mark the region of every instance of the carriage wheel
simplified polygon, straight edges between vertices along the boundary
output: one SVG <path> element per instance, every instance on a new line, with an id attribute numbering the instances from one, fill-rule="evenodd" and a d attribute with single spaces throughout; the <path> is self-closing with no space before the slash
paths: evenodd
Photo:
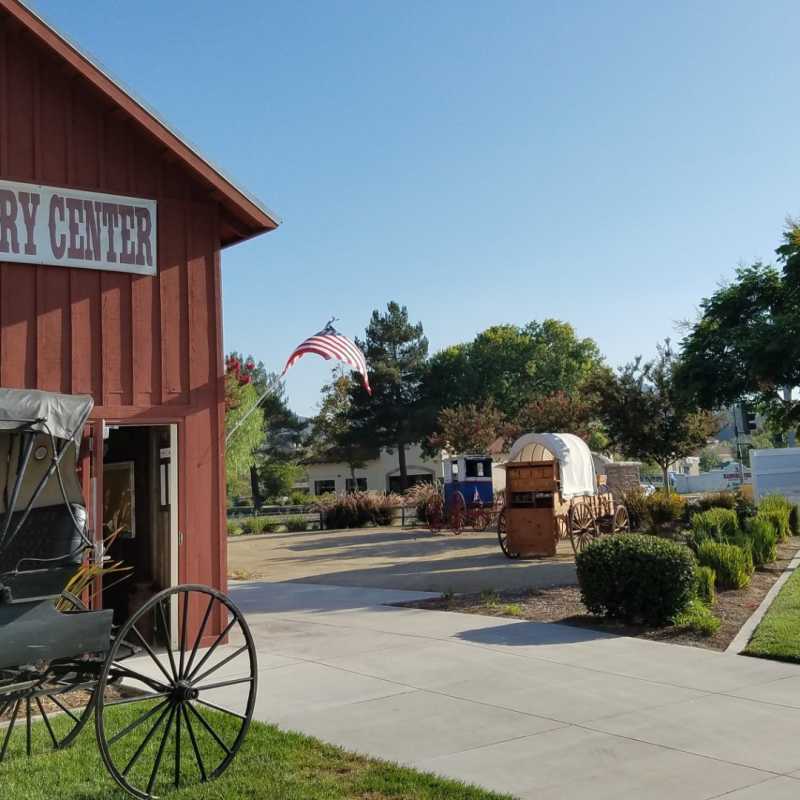
<path id="1" fill-rule="evenodd" d="M 614 513 L 613 520 L 612 529 L 614 533 L 624 533 L 630 531 L 630 520 L 628 512 L 624 505 L 618 505 Z"/>
<path id="2" fill-rule="evenodd" d="M 0 719 L 8 716 L 8 725 L 0 733 L 0 762 L 19 755 L 30 756 L 44 751 L 63 749 L 73 743 L 91 717 L 96 683 L 94 676 L 81 674 L 71 665 L 60 667 L 56 664 L 42 673 L 9 671 L 9 677 L 28 684 L 27 688 L 4 694 L 0 687 Z M 59 606 L 64 613 L 78 613 L 88 610 L 78 598 L 66 594 L 61 598 Z M 0 669 L 0 680 L 4 671 Z M 40 719 L 43 724 L 35 724 Z"/>
<path id="3" fill-rule="evenodd" d="M 570 507 L 567 521 L 569 537 L 575 554 L 583 551 L 599 534 L 597 522 L 591 508 L 588 503 L 581 503 Z"/>
<path id="4" fill-rule="evenodd" d="M 492 524 L 492 511 L 481 505 L 472 510 L 472 526 L 474 530 L 482 532 L 487 530 L 487 528 Z"/>
<path id="5" fill-rule="evenodd" d="M 505 556 L 510 559 L 517 559 L 520 557 L 520 553 L 512 552 L 509 548 L 505 510 L 502 510 L 499 515 L 497 525 L 499 543 L 502 551 Z"/>
<path id="6" fill-rule="evenodd" d="M 436 495 L 429 500 L 425 509 L 425 513 L 428 526 L 431 533 L 437 533 L 441 531 L 444 526 L 443 499 L 440 495 Z"/>
<path id="7" fill-rule="evenodd" d="M 455 535 L 459 535 L 463 532 L 466 521 L 467 512 L 466 501 L 461 491 L 457 490 L 451 495 L 448 519 L 448 526 Z"/>
<path id="8" fill-rule="evenodd" d="M 117 635 L 98 682 L 96 710 L 96 731 L 100 752 L 107 769 L 118 784 L 132 796 L 146 800 L 172 788 L 220 777 L 239 751 L 251 722 L 257 689 L 257 667 L 254 641 L 243 615 L 226 595 L 206 586 L 184 585 L 170 588 L 154 596 L 128 620 Z M 104 688 L 113 680 L 120 677 L 139 694 L 115 701 L 104 701 Z M 171 612 L 176 631 L 177 649 L 158 650 L 140 631 L 154 631 L 156 641 L 166 642 Z M 135 643 L 142 654 L 136 658 L 129 657 L 130 645 Z M 215 636 L 212 626 L 222 627 Z"/>

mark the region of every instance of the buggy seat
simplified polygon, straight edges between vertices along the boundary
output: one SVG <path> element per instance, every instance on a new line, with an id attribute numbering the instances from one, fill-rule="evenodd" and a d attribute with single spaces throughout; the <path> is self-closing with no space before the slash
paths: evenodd
<path id="1" fill-rule="evenodd" d="M 0 585 L 11 591 L 11 596 L 15 600 L 59 595 L 82 562 L 84 552 L 82 533 L 85 533 L 87 515 L 84 506 L 72 503 L 72 514 L 67 506 L 63 504 L 34 508 L 13 540 L 0 551 Z M 24 511 L 17 511 L 12 514 L 9 533 L 13 532 Z M 73 515 L 81 527 L 80 532 L 76 527 Z M 0 525 L 5 523 L 4 515 L 0 515 Z"/>

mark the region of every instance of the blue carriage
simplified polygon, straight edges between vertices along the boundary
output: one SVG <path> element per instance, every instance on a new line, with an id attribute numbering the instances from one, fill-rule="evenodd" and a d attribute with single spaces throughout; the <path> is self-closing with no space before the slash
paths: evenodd
<path id="1" fill-rule="evenodd" d="M 443 494 L 432 499 L 427 508 L 427 517 L 429 528 L 435 532 L 447 526 L 455 533 L 461 533 L 466 526 L 478 530 L 484 530 L 489 527 L 496 516 L 495 502 L 492 478 L 492 457 L 481 454 L 465 454 L 444 457 L 442 461 L 443 471 Z"/>

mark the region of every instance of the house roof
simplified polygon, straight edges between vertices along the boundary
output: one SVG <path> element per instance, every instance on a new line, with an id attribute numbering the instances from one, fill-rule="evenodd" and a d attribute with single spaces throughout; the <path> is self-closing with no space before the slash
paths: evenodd
<path id="1" fill-rule="evenodd" d="M 209 189 L 210 195 L 223 207 L 222 246 L 230 245 L 277 228 L 282 220 L 259 201 L 224 175 L 219 168 L 203 157 L 152 110 L 114 79 L 91 58 L 19 0 L 0 0 L 0 8 L 45 47 L 65 61 L 68 65 L 128 115 L 141 128 Z"/>

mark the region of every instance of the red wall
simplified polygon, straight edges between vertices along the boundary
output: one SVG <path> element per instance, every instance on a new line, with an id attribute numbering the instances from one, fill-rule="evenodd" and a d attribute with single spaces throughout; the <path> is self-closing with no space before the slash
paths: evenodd
<path id="1" fill-rule="evenodd" d="M 179 526 L 184 535 L 180 553 L 180 580 L 226 587 L 226 560 L 224 528 L 224 464 L 221 456 L 223 407 L 218 205 L 209 194 L 109 101 L 20 30 L 4 29 L 0 14 L 0 178 L 156 199 L 158 203 L 158 275 L 153 277 L 103 271 L 0 263 L 0 385 L 92 394 L 96 404 L 94 418 L 108 421 L 179 422 Z"/>

